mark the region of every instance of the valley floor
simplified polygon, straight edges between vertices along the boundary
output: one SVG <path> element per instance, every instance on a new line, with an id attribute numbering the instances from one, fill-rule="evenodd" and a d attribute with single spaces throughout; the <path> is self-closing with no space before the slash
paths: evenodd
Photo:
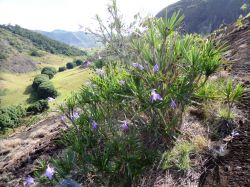
<path id="1" fill-rule="evenodd" d="M 31 86 L 34 78 L 36 75 L 40 74 L 40 70 L 35 72 L 25 73 L 20 74 L 8 73 L 1 73 L 0 85 L 2 92 L 0 96 L 1 106 L 17 105 L 19 104 L 26 105 L 31 103 L 35 100 L 32 96 L 33 91 Z M 51 80 L 58 91 L 60 95 L 56 98 L 56 102 L 60 102 L 64 100 L 68 96 L 70 95 L 72 91 L 76 91 L 80 89 L 83 84 L 89 79 L 91 75 L 91 71 L 86 69 L 82 69 L 77 67 L 76 68 L 62 72 L 57 73 L 53 79 Z"/>

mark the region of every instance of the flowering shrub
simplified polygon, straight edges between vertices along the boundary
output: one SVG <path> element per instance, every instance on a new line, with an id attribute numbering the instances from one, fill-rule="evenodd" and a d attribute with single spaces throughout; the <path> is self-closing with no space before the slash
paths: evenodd
<path id="1" fill-rule="evenodd" d="M 70 177 L 81 183 L 86 183 L 93 180 L 95 184 L 107 186 L 127 186 L 136 185 L 140 176 L 154 163 L 159 161 L 163 152 L 169 148 L 178 134 L 184 108 L 189 102 L 195 91 L 202 85 L 221 63 L 221 49 L 216 49 L 212 42 L 193 35 L 180 35 L 177 31 L 179 23 L 183 20 L 182 16 L 175 14 L 165 22 L 161 19 L 149 19 L 144 23 L 145 31 L 138 37 L 134 37 L 132 42 L 123 49 L 131 52 L 131 59 L 125 64 L 118 60 L 112 61 L 97 71 L 97 75 L 92 78 L 90 84 L 83 87 L 81 92 L 72 96 L 61 109 L 74 125 L 64 136 L 62 142 L 68 147 L 63 158 L 54 161 L 58 175 L 62 177 Z M 76 108 L 81 109 L 80 115 L 73 119 Z"/>

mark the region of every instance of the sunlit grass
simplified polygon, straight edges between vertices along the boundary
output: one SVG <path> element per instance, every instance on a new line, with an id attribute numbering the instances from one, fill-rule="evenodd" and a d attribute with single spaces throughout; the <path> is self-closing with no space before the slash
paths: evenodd
<path id="1" fill-rule="evenodd" d="M 77 67 L 73 69 L 64 71 L 56 74 L 52 80 L 53 83 L 55 87 L 59 92 L 59 96 L 56 99 L 57 102 L 61 102 L 62 101 L 66 98 L 71 95 L 72 92 L 74 92 L 78 91 L 85 82 L 89 79 L 91 75 L 91 71 L 87 69 L 82 69 Z"/>
<path id="2" fill-rule="evenodd" d="M 31 85 L 35 76 L 41 73 L 39 71 L 23 74 L 5 73 L 1 73 L 0 86 L 1 90 L 5 90 L 3 95 L 0 96 L 1 102 L 1 106 L 5 106 L 21 104 L 25 106 L 27 105 L 30 98 L 30 94 L 32 91 Z M 90 76 L 90 70 L 81 69 L 77 67 L 71 70 L 67 70 L 56 74 L 52 81 L 54 85 L 60 94 L 55 101 L 63 101 L 66 97 L 70 95 L 70 93 L 79 89 Z"/>
<path id="3" fill-rule="evenodd" d="M 53 55 L 54 54 L 45 53 L 43 56 L 39 57 L 31 57 L 35 62 L 39 62 L 38 63 L 37 65 L 41 68 L 47 66 L 55 67 L 57 69 L 62 66 L 66 66 L 66 63 L 74 61 L 76 59 L 86 60 L 84 59 L 87 58 L 82 56 L 78 57 L 74 57 L 62 55 L 57 55 L 59 54 Z"/>
<path id="4" fill-rule="evenodd" d="M 34 76 L 40 73 L 41 72 L 33 72 L 24 74 L 4 73 L 1 73 L 1 77 L 0 84 L 1 89 L 5 89 L 6 90 L 4 95 L 2 96 L 0 96 L 1 102 L 1 106 L 8 106 L 14 104 L 14 105 L 21 104 L 27 105 L 27 101 L 30 96 L 31 85 L 34 77 Z"/>

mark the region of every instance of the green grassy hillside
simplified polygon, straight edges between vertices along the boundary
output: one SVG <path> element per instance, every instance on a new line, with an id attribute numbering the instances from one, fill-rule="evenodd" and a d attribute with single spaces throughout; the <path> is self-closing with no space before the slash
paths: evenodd
<path id="1" fill-rule="evenodd" d="M 40 71 L 34 71 L 36 72 L 22 73 L 24 74 L 6 73 L 7 72 L 1 73 L 0 88 L 1 86 L 0 98 L 1 106 L 17 105 L 18 104 L 26 105 L 31 103 L 34 101 L 31 95 L 33 91 L 31 86 L 34 78 L 36 75 L 40 74 Z M 52 81 L 54 85 L 58 91 L 60 95 L 56 99 L 57 102 L 62 101 L 68 96 L 69 96 L 72 91 L 76 91 L 81 88 L 84 83 L 90 76 L 90 70 L 75 68 L 76 69 L 69 70 L 62 72 L 56 74 Z"/>
<path id="2" fill-rule="evenodd" d="M 221 23 L 226 25 L 234 22 L 241 14 L 244 16 L 249 12 L 249 8 L 246 10 L 241 10 L 241 6 L 245 3 L 250 5 L 250 0 L 181 0 L 165 8 L 156 15 L 158 17 L 169 17 L 176 11 L 180 11 L 185 16 L 184 23 L 184 28 L 186 32 L 193 33 L 200 33 L 204 34 L 209 33 L 220 27 Z"/>
<path id="3" fill-rule="evenodd" d="M 29 72 L 34 71 L 45 65 L 53 65 L 58 66 L 66 61 L 68 62 L 75 58 L 86 56 L 86 52 L 84 51 L 59 42 L 48 38 L 38 33 L 22 28 L 18 26 L 8 26 L 0 25 L 0 67 L 1 71 L 13 72 L 16 73 L 25 73 Z"/>
<path id="4" fill-rule="evenodd" d="M 67 64 L 65 63 L 71 62 L 77 59 L 85 60 L 87 57 L 85 51 L 67 45 L 50 39 L 42 35 L 17 26 L 8 26 L 0 25 L 0 101 L 1 107 L 5 106 L 21 104 L 25 105 L 30 104 L 35 101 L 34 92 L 31 85 L 35 76 L 41 73 L 41 69 L 46 66 L 58 68 Z M 67 70 L 63 72 L 57 73 L 52 81 L 54 85 L 60 94 L 57 100 L 61 101 L 74 90 L 77 90 L 89 76 L 89 71 L 77 68 L 72 69 L 74 70 Z"/>
<path id="5" fill-rule="evenodd" d="M 30 40 L 31 43 L 39 49 L 42 50 L 46 51 L 53 54 L 62 54 L 70 56 L 70 55 L 74 56 L 85 55 L 87 54 L 85 52 L 81 50 L 68 45 L 49 38 L 39 33 L 31 31 L 32 30 L 25 29 L 17 25 L 14 26 L 10 25 L 0 25 L 0 28 L 7 30 L 14 34 Z"/>

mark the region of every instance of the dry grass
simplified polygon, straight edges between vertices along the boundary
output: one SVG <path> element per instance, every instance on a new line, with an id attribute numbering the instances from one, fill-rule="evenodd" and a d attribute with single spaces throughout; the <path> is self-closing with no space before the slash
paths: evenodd
<path id="1" fill-rule="evenodd" d="M 12 139 L 2 140 L 0 143 L 0 147 L 1 149 L 8 148 L 14 148 L 22 144 L 24 142 L 19 138 L 16 138 Z"/>
<path id="2" fill-rule="evenodd" d="M 38 129 L 37 131 L 33 131 L 29 136 L 29 138 L 34 139 L 39 138 L 43 138 L 46 134 L 48 131 L 44 129 Z"/>
<path id="3" fill-rule="evenodd" d="M 166 187 L 183 186 L 197 186 L 198 184 L 200 174 L 202 170 L 202 166 L 204 162 L 204 158 L 202 157 L 202 153 L 206 152 L 209 146 L 208 129 L 201 118 L 198 118 L 189 114 L 190 108 L 184 113 L 182 125 L 180 131 L 182 134 L 178 137 L 176 141 L 176 145 L 186 143 L 193 145 L 194 149 L 193 151 L 192 158 L 190 158 L 190 163 L 191 167 L 185 172 L 181 172 L 173 168 L 164 171 L 160 169 L 161 167 L 156 171 L 151 171 L 152 173 L 142 179 L 143 185 L 144 186 Z M 152 185 L 146 185 L 150 183 Z"/>

